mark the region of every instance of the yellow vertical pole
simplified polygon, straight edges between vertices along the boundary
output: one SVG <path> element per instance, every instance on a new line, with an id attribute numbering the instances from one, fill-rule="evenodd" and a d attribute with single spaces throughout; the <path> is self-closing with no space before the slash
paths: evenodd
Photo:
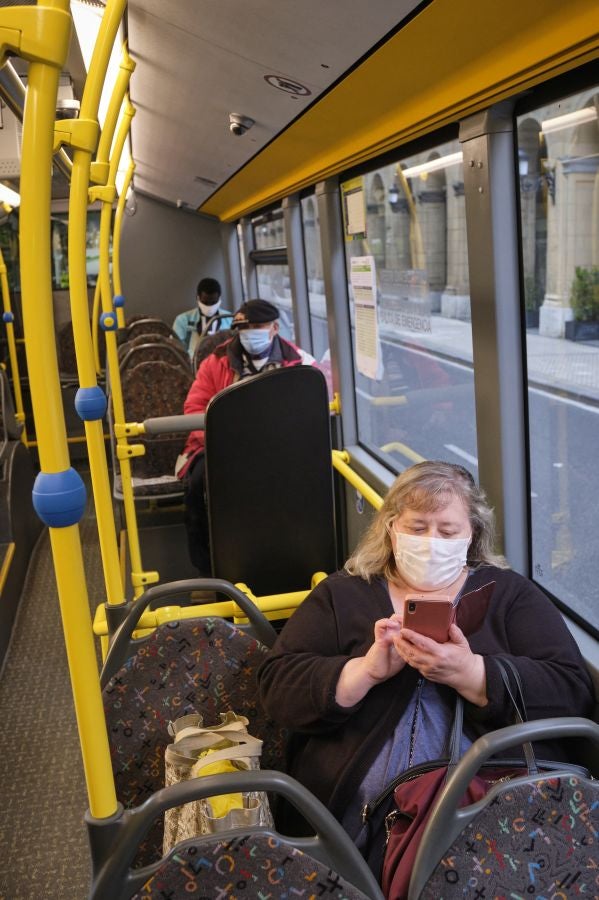
<path id="1" fill-rule="evenodd" d="M 123 148 L 135 111 L 126 96 L 123 113 L 113 148 L 106 186 L 90 188 L 90 200 L 102 199 L 100 227 L 100 259 L 99 278 L 101 286 L 100 292 L 103 312 L 100 322 L 106 333 L 107 357 L 115 424 L 125 424 L 125 415 L 121 384 L 115 331 L 117 323 L 112 301 L 110 281 L 110 244 L 112 204 L 116 196 L 116 175 Z M 159 573 L 155 571 L 145 571 L 143 567 L 135 507 L 131 470 L 130 456 L 138 452 L 142 447 L 130 448 L 126 437 L 117 437 L 117 457 L 119 461 L 131 567 L 131 577 L 134 595 L 140 596 L 147 585 L 158 581 Z"/>
<path id="2" fill-rule="evenodd" d="M 69 205 L 69 272 L 71 309 L 80 387 L 75 402 L 78 414 L 84 420 L 105 583 L 108 603 L 112 605 L 121 604 L 124 600 L 124 590 L 121 575 L 102 420 L 106 410 L 106 396 L 97 384 L 87 291 L 86 254 L 86 234 L 88 194 L 92 156 L 98 141 L 98 107 L 111 51 L 127 0 L 109 0 L 102 18 L 82 98 L 79 119 L 57 123 L 57 135 L 70 144 L 74 150 Z"/>
<path id="3" fill-rule="evenodd" d="M 28 369 L 42 472 L 36 478 L 33 494 L 36 511 L 49 527 L 69 666 L 91 812 L 95 817 L 108 817 L 116 812 L 117 806 L 98 676 L 78 525 L 85 506 L 85 489 L 78 472 L 70 468 L 55 346 L 51 278 L 50 214 L 53 132 L 59 74 L 67 55 L 70 33 L 69 0 L 46 0 L 43 7 L 11 7 L 0 9 L 0 61 L 4 61 L 6 49 L 10 49 L 29 60 L 27 95 L 24 112 L 21 169 L 20 254 L 23 317 Z"/>
<path id="4" fill-rule="evenodd" d="M 15 403 L 15 417 L 23 426 L 20 439 L 27 445 L 27 437 L 25 423 L 25 419 L 15 338 L 14 331 L 14 315 L 12 311 L 7 275 L 7 269 L 1 250 L 0 253 L 0 280 L 4 313 L 3 318 L 6 327 L 6 331 L 13 384 Z"/>
<path id="5" fill-rule="evenodd" d="M 123 217 L 128 192 L 135 168 L 134 160 L 130 160 L 126 173 L 121 193 L 118 200 L 115 214 L 113 232 L 113 280 L 115 300 L 114 303 L 117 313 L 117 323 L 119 328 L 125 327 L 125 318 L 123 308 L 123 298 L 121 277 L 120 256 L 120 245 Z"/>

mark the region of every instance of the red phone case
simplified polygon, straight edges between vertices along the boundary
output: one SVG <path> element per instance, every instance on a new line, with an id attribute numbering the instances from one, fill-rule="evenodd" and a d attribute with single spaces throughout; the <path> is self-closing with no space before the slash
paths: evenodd
<path id="1" fill-rule="evenodd" d="M 404 600 L 404 607 L 403 626 L 431 638 L 439 643 L 447 642 L 449 629 L 455 618 L 455 607 L 450 599 L 430 599 L 409 593 Z"/>

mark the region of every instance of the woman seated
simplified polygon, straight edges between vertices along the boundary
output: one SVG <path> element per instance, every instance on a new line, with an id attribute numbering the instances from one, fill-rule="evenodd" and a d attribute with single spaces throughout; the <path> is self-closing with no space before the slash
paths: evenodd
<path id="1" fill-rule="evenodd" d="M 509 569 L 504 559 L 493 553 L 493 514 L 469 472 L 459 465 L 426 461 L 404 470 L 390 489 L 381 508 L 345 568 L 319 584 L 289 620 L 259 671 L 260 695 L 267 714 L 293 731 L 287 770 L 325 803 L 360 847 L 377 875 L 383 843 L 367 850 L 360 810 L 407 767 L 446 756 L 457 691 L 464 701 L 463 752 L 480 734 L 512 723 L 514 711 L 495 656 L 509 657 L 521 677 L 528 719 L 591 714 L 593 699 L 591 680 L 578 649 L 558 611 L 534 584 Z M 442 644 L 402 625 L 405 595 L 416 593 L 425 597 L 449 597 L 455 602 L 458 622 L 471 619 L 468 637 L 456 623 L 450 626 L 448 640 Z M 462 609 L 485 593 L 492 596 L 472 627 L 472 615 L 460 617 L 460 598 L 466 598 Z M 564 748 L 554 743 L 539 747 L 540 757 L 564 760 Z M 472 591 L 494 582 L 493 587 L 472 596 Z M 288 820 L 286 828 L 301 827 Z"/>

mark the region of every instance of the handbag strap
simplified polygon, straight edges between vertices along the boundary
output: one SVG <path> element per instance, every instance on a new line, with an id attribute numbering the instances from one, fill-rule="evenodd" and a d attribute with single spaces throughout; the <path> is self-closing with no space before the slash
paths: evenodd
<path id="1" fill-rule="evenodd" d="M 506 657 L 500 656 L 495 656 L 494 659 L 499 671 L 507 693 L 513 706 L 515 718 L 517 723 L 523 723 L 527 721 L 527 716 L 522 684 L 519 672 L 512 660 Z M 538 775 L 538 768 L 533 748 L 531 742 L 526 742 L 522 745 L 528 772 L 531 775 Z M 516 686 L 516 697 L 514 694 L 510 677 L 510 672 Z"/>
<path id="2" fill-rule="evenodd" d="M 236 746 L 232 746 L 211 752 L 200 758 L 195 762 L 192 768 L 192 773 L 193 777 L 197 777 L 203 768 L 216 762 L 225 760 L 230 761 L 255 759 L 261 756 L 263 741 L 249 736 L 244 741 Z"/>
<path id="3" fill-rule="evenodd" d="M 464 706 L 462 695 L 456 693 L 455 711 L 450 733 L 449 746 L 449 751 L 448 774 L 457 766 L 461 756 L 461 747 L 463 728 Z"/>
<path id="4" fill-rule="evenodd" d="M 203 717 L 197 713 L 188 714 L 168 723 L 168 733 L 175 738 L 175 742 L 192 734 L 235 730 L 241 731 L 246 730 L 249 724 L 249 720 L 244 716 L 237 715 L 234 711 L 229 710 L 224 713 L 219 713 L 221 721 L 218 725 L 204 726 Z"/>
<path id="5" fill-rule="evenodd" d="M 203 752 L 215 748 L 213 752 L 206 755 L 206 763 L 226 759 L 230 760 L 249 757 L 260 758 L 262 749 L 262 741 L 247 734 L 232 734 L 226 737 L 222 733 L 210 735 L 205 734 L 167 745 L 165 752 L 165 761 L 170 764 L 186 766 L 195 766 Z M 225 740 L 229 742 L 229 746 L 219 747 Z"/>

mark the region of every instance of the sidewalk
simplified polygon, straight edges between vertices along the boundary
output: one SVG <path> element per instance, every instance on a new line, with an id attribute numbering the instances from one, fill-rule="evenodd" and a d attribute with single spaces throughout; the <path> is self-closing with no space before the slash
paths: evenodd
<path id="1" fill-rule="evenodd" d="M 574 399 L 599 404 L 599 342 L 575 342 L 560 338 L 543 337 L 535 329 L 526 332 L 527 375 L 530 386 L 570 396 Z M 450 359 L 459 360 L 473 364 L 471 323 L 432 315 L 432 333 L 400 331 L 402 340 L 424 349 L 429 349 Z M 379 335 L 384 339 L 397 338 L 398 332 L 389 330 L 382 326 Z"/>

